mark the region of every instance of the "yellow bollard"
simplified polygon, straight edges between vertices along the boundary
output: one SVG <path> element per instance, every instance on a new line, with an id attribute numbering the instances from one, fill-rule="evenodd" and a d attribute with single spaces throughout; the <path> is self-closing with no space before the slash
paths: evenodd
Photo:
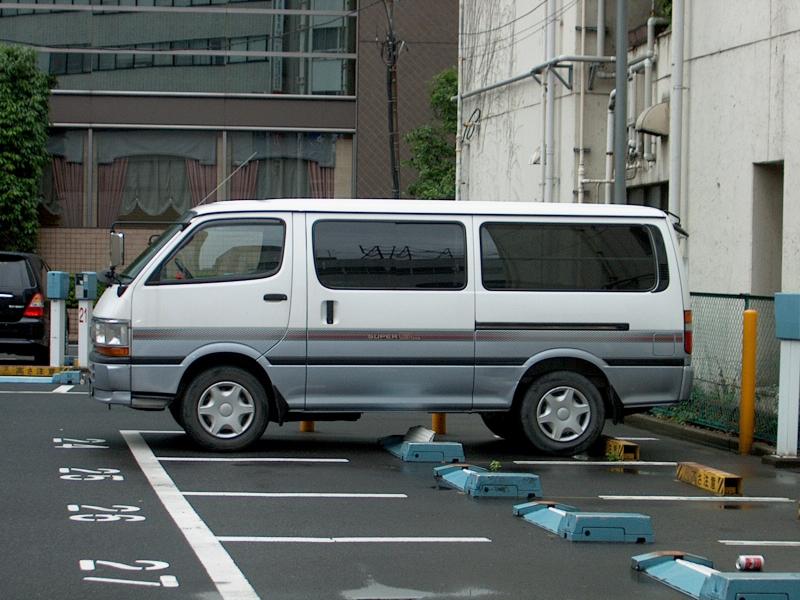
<path id="1" fill-rule="evenodd" d="M 446 420 L 446 413 L 432 413 L 432 429 L 434 433 L 443 435 L 447 433 Z"/>
<path id="2" fill-rule="evenodd" d="M 300 422 L 300 433 L 311 433 L 315 432 L 315 421 L 310 421 L 304 420 Z"/>
<path id="3" fill-rule="evenodd" d="M 750 454 L 753 442 L 755 422 L 756 357 L 757 335 L 757 310 L 745 310 L 743 316 L 742 366 L 741 377 L 741 389 L 739 427 L 739 452 L 743 455 Z"/>

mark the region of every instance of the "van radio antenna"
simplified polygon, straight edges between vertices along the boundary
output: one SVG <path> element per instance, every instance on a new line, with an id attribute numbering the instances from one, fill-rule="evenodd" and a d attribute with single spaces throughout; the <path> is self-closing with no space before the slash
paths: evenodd
<path id="1" fill-rule="evenodd" d="M 210 197 L 214 194 L 233 177 L 236 173 L 249 163 L 256 155 L 258 151 L 254 151 L 246 160 L 233 171 L 221 182 L 199 202 L 197 206 L 203 205 Z"/>

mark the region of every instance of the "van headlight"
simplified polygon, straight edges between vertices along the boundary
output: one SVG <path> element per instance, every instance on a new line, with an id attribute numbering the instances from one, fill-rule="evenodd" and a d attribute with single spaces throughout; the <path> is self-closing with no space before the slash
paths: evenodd
<path id="1" fill-rule="evenodd" d="M 96 352 L 102 355 L 117 357 L 125 357 L 129 356 L 129 333 L 130 329 L 128 321 L 100 319 L 95 318 L 92 323 L 93 339 Z"/>

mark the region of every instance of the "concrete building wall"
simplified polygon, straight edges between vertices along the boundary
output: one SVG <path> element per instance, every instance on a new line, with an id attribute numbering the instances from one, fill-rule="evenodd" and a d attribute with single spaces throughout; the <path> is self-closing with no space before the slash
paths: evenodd
<path id="1" fill-rule="evenodd" d="M 685 3 L 683 154 L 680 217 L 691 238 L 680 245 L 689 263 L 690 290 L 709 292 L 769 294 L 779 290 L 800 290 L 800 112 L 792 109 L 800 92 L 800 4 L 786 0 L 767 0 L 756 4 L 743 0 L 708 0 Z M 462 182 L 463 199 L 542 199 L 542 167 L 528 164 L 541 145 L 543 122 L 540 86 L 529 79 L 464 101 L 465 116 L 478 107 L 483 111 L 479 131 L 465 143 Z M 516 33 L 497 36 L 492 64 L 465 61 L 465 92 L 519 74 L 544 60 L 544 30 L 524 30 L 528 17 L 544 26 L 544 5 L 514 25 Z M 555 131 L 555 201 L 572 202 L 577 185 L 578 85 L 571 92 L 559 83 L 556 90 Z M 629 161 L 626 175 L 630 201 L 646 198 L 657 206 L 669 186 L 669 137 L 645 136 L 645 144 L 652 144 L 655 160 L 648 162 L 640 155 Z M 590 150 L 586 157 L 586 178 L 603 179 L 607 98 L 614 79 L 598 79 L 585 99 L 584 147 Z M 670 102 L 672 36 L 668 30 L 657 37 L 652 103 Z M 521 16 L 531 8 L 529 2 L 507 0 L 490 7 L 465 3 L 481 14 L 465 24 L 465 31 L 487 29 L 488 18 L 495 26 Z M 558 16 L 556 55 L 580 52 L 580 2 Z M 644 29 L 650 2 L 629 2 L 629 62 L 646 52 Z M 629 123 L 644 110 L 644 76 L 639 72 L 629 84 Z M 606 54 L 613 54 L 614 29 L 613 2 L 607 1 Z M 586 202 L 603 201 L 595 185 L 587 185 Z M 596 2 L 586 2 L 587 24 L 595 25 Z M 594 32 L 587 36 L 586 54 L 595 54 Z M 558 8 L 569 4 L 555 1 Z"/>

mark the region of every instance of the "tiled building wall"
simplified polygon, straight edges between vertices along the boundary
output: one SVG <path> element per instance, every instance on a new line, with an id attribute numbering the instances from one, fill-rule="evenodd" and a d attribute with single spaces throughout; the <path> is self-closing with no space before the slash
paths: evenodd
<path id="1" fill-rule="evenodd" d="M 47 263 L 51 270 L 66 271 L 73 275 L 78 272 L 91 271 L 97 272 L 99 277 L 109 266 L 109 235 L 107 230 L 91 228 L 41 228 L 39 234 L 38 253 Z M 133 229 L 125 231 L 125 254 L 126 264 L 136 258 L 146 247 L 151 236 L 160 233 L 162 229 Z M 77 342 L 77 328 L 78 322 L 77 309 L 69 309 L 69 341 Z"/>
<path id="2" fill-rule="evenodd" d="M 66 271 L 72 273 L 87 271 L 103 272 L 109 267 L 109 233 L 107 229 L 91 228 L 41 228 L 39 235 L 39 253 L 53 270 Z M 137 257 L 147 247 L 150 236 L 160 234 L 163 229 L 129 229 L 125 232 L 125 259 L 127 264 Z"/>

